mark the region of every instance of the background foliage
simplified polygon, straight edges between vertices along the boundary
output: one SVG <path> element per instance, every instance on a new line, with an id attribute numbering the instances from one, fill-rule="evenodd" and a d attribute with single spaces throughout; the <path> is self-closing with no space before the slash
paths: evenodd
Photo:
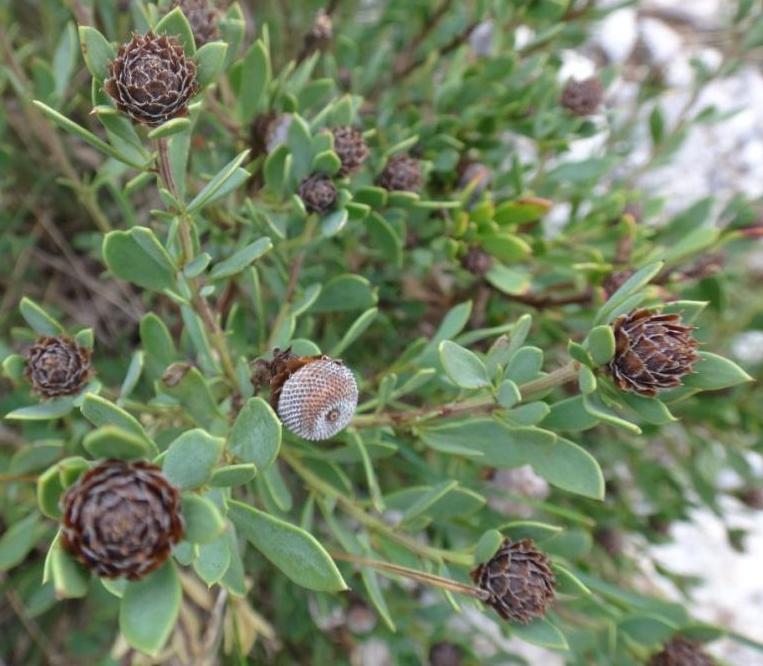
<path id="1" fill-rule="evenodd" d="M 319 51 L 304 50 L 319 2 L 229 4 L 220 10 L 220 40 L 197 51 L 203 90 L 186 119 L 173 120 L 149 134 L 117 114 L 101 87 L 114 46 L 149 28 L 183 37 L 189 57 L 195 50 L 188 23 L 168 2 L 0 2 L 1 298 L 0 493 L 1 655 L 10 663 L 106 663 L 153 658 L 178 663 L 350 663 L 359 646 L 380 638 L 399 664 L 426 663 L 433 645 L 458 643 L 464 663 L 523 663 L 496 642 L 494 657 L 478 657 L 470 629 L 456 619 L 477 602 L 382 573 L 357 558 L 378 560 L 466 582 L 470 567 L 492 555 L 502 536 L 530 536 L 553 558 L 560 596 L 549 617 L 526 626 L 500 624 L 501 633 L 560 651 L 569 664 L 639 664 L 676 631 L 710 642 L 726 630 L 697 622 L 683 604 L 661 598 L 650 580 L 647 544 L 665 540 L 668 526 L 699 504 L 720 512 L 719 474 L 734 469 L 746 494 L 759 486 L 748 455 L 761 449 L 761 392 L 742 369 L 722 357 L 736 333 L 763 328 L 756 282 L 743 271 L 743 258 L 757 234 L 758 208 L 740 196 L 723 207 L 704 197 L 677 215 L 664 214 L 665 202 L 635 187 L 637 175 L 669 160 L 694 123 L 722 121 L 712 108 L 690 106 L 671 123 L 659 111 L 664 85 L 655 71 L 644 77 L 635 114 L 605 104 L 595 117 L 576 117 L 560 106 L 562 51 L 578 47 L 612 7 L 575 0 L 330 2 L 333 36 Z M 141 583 L 101 583 L 70 560 L 55 540 L 59 495 L 92 460 L 108 456 L 156 458 L 183 493 L 188 533 L 168 565 Z M 308 443 L 288 434 L 250 381 L 251 362 L 289 344 L 300 354 L 326 353 L 343 359 L 357 377 L 362 401 L 352 427 L 328 442 Z M 697 326 L 703 358 L 681 387 L 652 400 L 617 391 L 601 368 L 614 352 L 609 321 L 640 304 L 680 312 Z M 95 377 L 81 396 L 40 401 L 29 392 L 20 355 L 38 336 L 65 331 L 94 351 Z M 340 164 L 325 129 L 349 123 L 362 129 L 371 152 L 363 171 L 337 182 L 338 204 L 328 215 L 308 214 L 295 192 L 310 172 L 336 173 Z M 738 0 L 726 30 L 735 50 L 715 70 L 698 61 L 694 72 L 697 95 L 710 79 L 725 76 L 763 42 L 763 17 L 755 0 Z M 387 192 L 374 183 L 389 156 L 406 151 L 421 161 L 426 183 L 421 193 Z M 292 113 L 280 145 L 262 148 L 262 117 Z M 156 138 L 166 139 L 177 192 L 167 191 L 155 171 Z M 581 161 L 570 156 L 573 142 L 608 131 L 602 154 Z M 464 257 L 477 247 L 491 257 L 486 271 L 472 270 Z M 647 162 L 634 168 L 627 156 L 645 141 L 651 146 Z M 694 582 L 660 571 L 686 592 Z M 605 67 L 598 75 L 606 88 L 617 73 Z M 624 534 L 636 535 L 626 552 L 619 545 Z"/>

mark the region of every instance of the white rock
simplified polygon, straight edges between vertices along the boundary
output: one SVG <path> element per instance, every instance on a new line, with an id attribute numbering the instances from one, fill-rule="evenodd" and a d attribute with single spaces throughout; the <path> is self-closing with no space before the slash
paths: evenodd
<path id="1" fill-rule="evenodd" d="M 594 35 L 594 41 L 602 50 L 610 62 L 619 64 L 626 61 L 635 47 L 638 37 L 637 14 L 635 8 L 624 8 L 611 13 L 599 24 Z"/>
<path id="2" fill-rule="evenodd" d="M 671 62 L 675 57 L 681 57 L 682 53 L 683 41 L 680 34 L 661 21 L 653 18 L 642 18 L 639 23 L 639 31 L 641 39 L 652 61 L 657 64 L 663 64 Z"/>

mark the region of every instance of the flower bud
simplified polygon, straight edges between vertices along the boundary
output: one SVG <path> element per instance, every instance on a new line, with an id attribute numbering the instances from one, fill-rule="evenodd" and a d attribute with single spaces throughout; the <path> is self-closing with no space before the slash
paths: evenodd
<path id="1" fill-rule="evenodd" d="M 548 556 L 537 549 L 531 539 L 514 542 L 507 538 L 489 561 L 476 567 L 471 573 L 472 580 L 482 590 L 490 595 L 484 602 L 489 605 L 505 620 L 526 624 L 532 620 L 544 616 L 555 597 L 555 577 L 551 569 Z"/>
<path id="2" fill-rule="evenodd" d="M 184 529 L 178 490 L 170 484 L 158 466 L 142 461 L 105 460 L 86 472 L 65 494 L 62 501 L 63 512 L 61 538 L 62 546 L 85 566 L 101 577 L 112 578 L 124 576 L 130 580 L 137 580 L 158 567 L 169 557 L 173 545 L 181 539 Z"/>
<path id="3" fill-rule="evenodd" d="M 700 644 L 689 640 L 680 636 L 676 636 L 663 646 L 662 651 L 652 656 L 647 666 L 715 666 L 716 662 L 709 656 L 702 651 Z"/>
<path id="4" fill-rule="evenodd" d="M 382 172 L 377 179 L 377 184 L 385 189 L 389 191 L 409 191 L 416 192 L 422 187 L 423 181 L 419 161 L 404 154 L 398 154 L 389 158 Z"/>
<path id="5" fill-rule="evenodd" d="M 341 161 L 340 176 L 346 176 L 359 170 L 368 157 L 369 151 L 361 132 L 349 126 L 342 126 L 332 129 L 334 144 L 334 151 Z"/>
<path id="6" fill-rule="evenodd" d="M 315 441 L 329 439 L 346 427 L 351 420 L 357 407 L 358 389 L 353 373 L 339 360 L 323 356 L 312 356 L 302 357 L 292 354 L 289 349 L 283 351 L 275 349 L 273 361 L 260 361 L 256 370 L 256 383 L 262 383 L 264 373 L 270 374 L 271 403 L 286 428 L 298 436 Z"/>
<path id="7" fill-rule="evenodd" d="M 676 387 L 681 384 L 681 378 L 692 371 L 692 365 L 697 358 L 696 349 L 698 344 L 691 334 L 692 327 L 683 325 L 679 314 L 658 314 L 646 309 L 637 309 L 616 319 L 613 326 L 616 344 L 616 351 L 609 367 L 615 382 L 620 389 L 633 391 L 642 395 L 654 397 L 658 390 Z"/>
<path id="8" fill-rule="evenodd" d="M 208 0 L 173 0 L 172 8 L 179 7 L 188 20 L 192 30 L 196 47 L 200 47 L 209 42 L 213 41 L 218 38 L 217 17 L 217 12 L 214 6 L 211 5 Z"/>
<path id="9" fill-rule="evenodd" d="M 187 115 L 187 103 L 199 91 L 196 79 L 196 64 L 185 56 L 182 44 L 173 37 L 155 35 L 150 32 L 143 36 L 134 35 L 129 43 L 120 46 L 116 57 L 109 65 L 109 76 L 104 83 L 104 89 L 115 101 L 117 108 L 138 123 L 157 126 L 171 119 Z"/>
<path id="10" fill-rule="evenodd" d="M 603 88 L 599 80 L 595 77 L 591 77 L 586 79 L 580 80 L 570 79 L 566 84 L 563 90 L 561 98 L 561 105 L 573 114 L 582 117 L 594 114 L 603 101 Z"/>
<path id="11" fill-rule="evenodd" d="M 46 398 L 78 394 L 91 376 L 91 351 L 78 345 L 69 337 L 59 336 L 57 337 L 41 337 L 26 353 L 26 376 L 36 393 Z"/>
<path id="12" fill-rule="evenodd" d="M 307 211 L 325 215 L 334 205 L 337 197 L 337 190 L 330 178 L 324 174 L 314 174 L 303 180 L 298 189 L 298 194 L 304 204 Z"/>

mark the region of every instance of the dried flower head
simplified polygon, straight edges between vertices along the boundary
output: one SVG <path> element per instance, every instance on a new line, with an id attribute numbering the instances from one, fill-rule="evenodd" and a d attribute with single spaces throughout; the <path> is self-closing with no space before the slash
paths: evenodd
<path id="1" fill-rule="evenodd" d="M 514 542 L 507 538 L 489 561 L 476 567 L 471 573 L 474 583 L 489 595 L 485 602 L 493 608 L 505 620 L 526 624 L 533 619 L 543 617 L 555 597 L 555 577 L 550 567 L 550 561 L 546 554 L 538 550 L 530 539 Z"/>
<path id="2" fill-rule="evenodd" d="M 91 353 L 89 349 L 80 346 L 68 337 L 58 336 L 56 337 L 41 337 L 26 353 L 26 375 L 36 393 L 46 398 L 78 394 L 91 376 Z"/>
<path id="3" fill-rule="evenodd" d="M 369 151 L 364 139 L 362 133 L 358 130 L 349 126 L 343 126 L 332 129 L 334 144 L 334 150 L 341 162 L 340 175 L 345 176 L 355 172 L 361 167 L 368 157 Z"/>
<path id="4" fill-rule="evenodd" d="M 604 91 L 600 82 L 595 76 L 581 80 L 570 79 L 566 84 L 563 90 L 561 98 L 561 105 L 575 115 L 582 117 L 592 115 L 602 103 Z"/>
<path id="5" fill-rule="evenodd" d="M 377 179 L 377 184 L 389 191 L 417 191 L 421 188 L 423 181 L 419 161 L 405 154 L 398 154 L 389 158 L 382 172 Z"/>
<path id="6" fill-rule="evenodd" d="M 492 257 L 486 252 L 478 246 L 472 246 L 462 258 L 461 265 L 468 271 L 474 275 L 480 277 L 484 276 L 490 269 L 492 265 Z"/>
<path id="7" fill-rule="evenodd" d="M 169 557 L 173 545 L 181 539 L 184 529 L 178 490 L 170 484 L 158 466 L 142 461 L 105 460 L 89 470 L 67 491 L 62 501 L 63 516 L 61 538 L 63 547 L 88 568 L 101 577 L 112 578 L 123 576 L 131 580 L 137 580 L 158 567 Z"/>
<path id="8" fill-rule="evenodd" d="M 333 23 L 330 15 L 323 9 L 319 9 L 315 15 L 311 29 L 305 34 L 302 50 L 298 58 L 299 62 L 303 60 L 314 52 L 324 48 L 330 43 L 333 37 Z"/>
<path id="9" fill-rule="evenodd" d="M 266 375 L 270 377 L 271 403 L 287 429 L 299 436 L 309 440 L 323 440 L 332 437 L 348 425 L 357 407 L 358 389 L 353 373 L 339 360 L 323 356 L 296 356 L 288 349 L 284 351 L 275 349 L 273 361 L 258 363 L 255 383 L 262 383 Z"/>
<path id="10" fill-rule="evenodd" d="M 698 344 L 692 335 L 692 327 L 683 325 L 679 314 L 658 314 L 647 309 L 637 309 L 616 319 L 613 325 L 616 343 L 616 351 L 609 367 L 617 386 L 623 390 L 631 390 L 642 395 L 654 397 L 658 390 L 676 387 L 681 384 L 681 378 L 692 371 L 692 365 L 697 360 L 696 348 Z"/>
<path id="11" fill-rule="evenodd" d="M 207 0 L 173 0 L 172 7 L 180 7 L 183 13 L 188 20 L 192 30 L 196 46 L 199 47 L 209 42 L 213 41 L 218 37 L 217 16 L 217 12 L 214 6 Z"/>
<path id="12" fill-rule="evenodd" d="M 307 211 L 325 215 L 335 204 L 337 196 L 337 190 L 330 178 L 324 174 L 317 173 L 310 176 L 302 181 L 298 189 L 298 195 L 302 200 Z"/>
<path id="13" fill-rule="evenodd" d="M 109 65 L 109 76 L 104 83 L 104 89 L 115 101 L 118 108 L 136 122 L 152 126 L 157 126 L 171 119 L 187 115 L 187 103 L 198 91 L 195 62 L 185 56 L 182 44 L 173 37 L 155 35 L 150 32 L 145 35 L 133 35 L 131 41 L 120 46 L 116 57 Z"/>
<path id="14" fill-rule="evenodd" d="M 660 652 L 652 656 L 647 666 L 715 666 L 716 662 L 709 656 L 702 651 L 701 645 L 680 636 L 676 636 L 667 643 Z"/>
<path id="15" fill-rule="evenodd" d="M 445 641 L 441 641 L 432 646 L 429 653 L 429 666 L 462 666 L 464 652 L 458 645 Z"/>

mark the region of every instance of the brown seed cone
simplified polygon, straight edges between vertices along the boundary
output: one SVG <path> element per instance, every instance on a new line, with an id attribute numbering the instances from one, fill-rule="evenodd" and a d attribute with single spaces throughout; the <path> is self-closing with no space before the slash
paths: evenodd
<path id="1" fill-rule="evenodd" d="M 300 62 L 316 51 L 324 48 L 329 45 L 333 37 L 333 23 L 330 15 L 323 9 L 319 9 L 314 18 L 313 23 L 309 31 L 304 36 L 303 46 L 298 58 Z"/>
<path id="2" fill-rule="evenodd" d="M 355 172 L 360 169 L 369 155 L 369 151 L 361 132 L 349 126 L 342 126 L 332 129 L 334 144 L 334 151 L 341 161 L 340 176 L 345 176 Z"/>
<path id="3" fill-rule="evenodd" d="M 467 252 L 461 260 L 461 266 L 474 275 L 480 277 L 484 276 L 490 269 L 492 265 L 492 257 L 478 246 L 471 246 Z"/>
<path id="4" fill-rule="evenodd" d="M 275 349 L 272 362 L 260 361 L 255 371 L 255 383 L 262 383 L 269 374 L 271 391 L 270 402 L 287 429 L 299 436 L 314 441 L 329 439 L 348 425 L 357 407 L 358 390 L 354 375 L 341 361 L 323 355 L 302 357 L 292 354 L 290 350 Z"/>
<path id="5" fill-rule="evenodd" d="M 432 646 L 429 653 L 429 666 L 461 666 L 463 659 L 463 650 L 457 645 L 445 641 L 441 641 Z"/>
<path id="6" fill-rule="evenodd" d="M 302 200 L 307 211 L 325 215 L 335 204 L 337 196 L 337 190 L 330 178 L 324 174 L 314 174 L 303 180 L 298 189 L 298 195 Z"/>
<path id="7" fill-rule="evenodd" d="M 555 577 L 551 569 L 548 556 L 537 549 L 531 539 L 514 542 L 507 538 L 489 561 L 476 567 L 471 573 L 474 583 L 491 596 L 484 602 L 489 605 L 505 620 L 526 624 L 533 619 L 543 617 L 555 597 Z"/>
<path id="8" fill-rule="evenodd" d="M 78 394 L 92 375 L 90 349 L 79 346 L 69 337 L 59 336 L 57 337 L 42 337 L 25 353 L 26 361 L 25 375 L 32 385 L 34 392 L 46 398 Z"/>
<path id="9" fill-rule="evenodd" d="M 120 46 L 116 57 L 109 65 L 109 76 L 104 83 L 104 89 L 115 101 L 117 108 L 138 123 L 157 126 L 171 119 L 187 115 L 187 103 L 199 91 L 196 79 L 196 64 L 185 56 L 183 48 L 179 41 L 173 37 L 157 36 L 150 32 L 145 35 L 133 35 L 131 41 Z"/>
<path id="10" fill-rule="evenodd" d="M 561 98 L 561 105 L 575 115 L 583 117 L 595 113 L 603 100 L 604 90 L 599 80 L 595 77 L 591 77 L 586 79 L 580 80 L 570 79 L 566 84 L 563 90 Z"/>
<path id="11" fill-rule="evenodd" d="M 689 640 L 680 636 L 676 636 L 663 646 L 662 651 L 652 656 L 647 666 L 715 666 L 716 661 L 703 652 L 700 644 Z"/>
<path id="12" fill-rule="evenodd" d="M 633 391 L 642 395 L 654 397 L 658 390 L 676 387 L 681 384 L 681 378 L 692 371 L 692 365 L 697 358 L 696 349 L 698 344 L 691 334 L 693 327 L 682 325 L 679 314 L 658 314 L 646 309 L 637 309 L 616 319 L 613 325 L 616 344 L 616 351 L 609 367 L 615 382 L 620 389 Z"/>
<path id="13" fill-rule="evenodd" d="M 85 566 L 101 577 L 112 578 L 123 576 L 131 580 L 137 580 L 164 563 L 171 553 L 172 546 L 180 540 L 184 531 L 184 523 L 180 510 L 180 498 L 178 490 L 170 484 L 159 467 L 144 461 L 105 460 L 86 472 L 66 493 L 62 501 L 63 512 L 61 538 L 62 546 Z"/>
<path id="14" fill-rule="evenodd" d="M 411 191 L 416 192 L 422 187 L 423 181 L 419 161 L 404 154 L 398 154 L 389 158 L 382 172 L 377 179 L 377 184 L 389 191 Z"/>
<path id="15" fill-rule="evenodd" d="M 206 0 L 173 0 L 172 8 L 180 7 L 183 13 L 189 21 L 197 48 L 216 39 L 219 33 L 217 25 L 217 12 L 215 7 Z"/>

